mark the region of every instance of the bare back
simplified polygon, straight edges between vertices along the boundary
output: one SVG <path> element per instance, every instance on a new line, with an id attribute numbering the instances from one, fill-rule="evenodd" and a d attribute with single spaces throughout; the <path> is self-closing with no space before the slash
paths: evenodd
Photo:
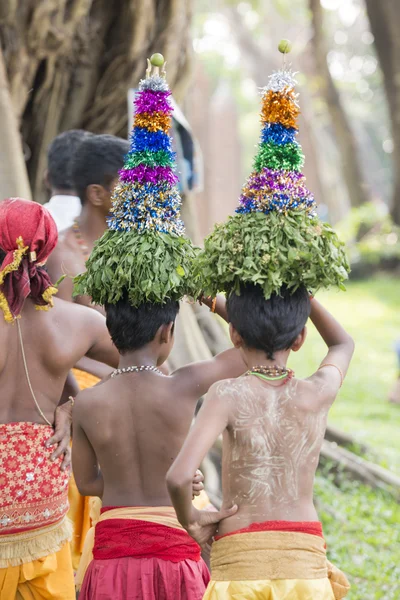
<path id="1" fill-rule="evenodd" d="M 68 372 L 80 358 L 86 354 L 95 342 L 102 339 L 103 331 L 106 338 L 106 331 L 103 318 L 96 314 L 92 317 L 93 310 L 55 299 L 53 308 L 48 311 L 37 311 L 30 300 L 26 300 L 19 323 L 8 324 L 0 317 L 0 387 L 1 391 L 0 422 L 4 423 L 21 421 L 45 423 L 36 407 L 29 387 L 25 371 L 18 328 L 20 326 L 30 379 L 37 400 L 48 421 L 53 424 L 55 409 L 61 396 Z M 109 343 L 110 355 L 115 353 Z"/>
<path id="2" fill-rule="evenodd" d="M 245 376 L 235 380 L 227 380 L 219 383 L 216 391 L 229 405 L 228 425 L 223 434 L 223 496 L 225 505 L 238 504 L 239 511 L 220 525 L 221 535 L 248 526 L 252 523 L 273 520 L 313 521 L 318 519 L 313 503 L 313 483 L 327 421 L 328 406 L 318 407 L 309 394 L 315 388 L 310 382 L 295 379 L 280 387 L 274 387 L 254 376 Z"/>
<path id="3" fill-rule="evenodd" d="M 197 400 L 195 396 L 182 393 L 182 386 L 176 383 L 173 376 L 164 376 L 145 372 L 120 375 L 90 390 L 85 390 L 77 399 L 74 409 L 74 428 L 76 410 L 79 422 L 94 452 L 93 458 L 100 464 L 104 483 L 103 506 L 170 506 L 171 501 L 167 491 L 165 480 L 166 474 L 181 448 L 191 424 Z M 79 447 L 79 438 L 74 437 L 73 451 L 79 460 L 91 460 Z M 79 475 L 75 474 L 77 478 L 77 483 L 79 488 Z"/>

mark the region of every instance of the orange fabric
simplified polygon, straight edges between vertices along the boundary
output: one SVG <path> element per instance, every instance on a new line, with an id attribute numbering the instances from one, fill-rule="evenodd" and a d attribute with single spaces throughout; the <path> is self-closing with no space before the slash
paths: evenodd
<path id="1" fill-rule="evenodd" d="M 73 537 L 71 543 L 72 562 L 75 572 L 78 568 L 86 536 L 91 526 L 90 513 L 90 497 L 85 497 L 81 496 L 77 488 L 73 475 L 70 479 L 68 494 L 68 498 L 70 506 L 68 516 L 71 520 L 73 524 Z M 73 369 L 73 373 L 81 390 L 86 389 L 95 385 L 100 381 L 99 378 L 78 369 Z M 101 499 L 96 499 L 99 503 Z"/>
<path id="2" fill-rule="evenodd" d="M 75 590 L 69 543 L 65 544 L 59 551 L 37 560 L 17 566 L 0 569 L 0 600 L 75 600 Z"/>

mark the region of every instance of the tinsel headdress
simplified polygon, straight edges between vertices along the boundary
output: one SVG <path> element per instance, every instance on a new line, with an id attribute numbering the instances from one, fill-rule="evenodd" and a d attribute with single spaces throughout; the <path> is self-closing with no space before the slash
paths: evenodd
<path id="1" fill-rule="evenodd" d="M 88 270 L 76 278 L 75 293 L 90 295 L 96 304 L 115 303 L 127 292 L 131 303 L 136 306 L 144 302 L 162 303 L 168 300 L 179 300 L 186 294 L 191 295 L 196 293 L 192 278 L 192 263 L 196 250 L 184 233 L 184 227 L 180 217 L 181 200 L 177 187 L 178 178 L 175 172 L 175 157 L 171 147 L 170 131 L 172 108 L 170 100 L 171 93 L 165 78 L 165 67 L 162 55 L 156 54 L 149 61 L 145 79 L 140 81 L 139 90 L 135 99 L 135 111 L 130 150 L 125 159 L 124 167 L 119 174 L 119 181 L 113 193 L 113 202 L 107 230 L 97 242 L 86 264 Z"/>
<path id="2" fill-rule="evenodd" d="M 294 290 L 303 284 L 311 291 L 330 286 L 344 287 L 343 282 L 347 279 L 349 268 L 343 244 L 329 225 L 320 221 L 317 215 L 314 197 L 305 184 L 305 176 L 300 172 L 305 159 L 300 145 L 296 140 L 298 129 L 297 120 L 299 113 L 298 95 L 295 91 L 296 80 L 290 69 L 284 68 L 270 75 L 268 83 L 262 91 L 261 138 L 254 161 L 253 170 L 243 188 L 236 214 L 220 225 L 206 238 L 204 249 L 196 259 L 195 270 L 201 277 L 204 293 L 212 295 L 222 291 L 239 293 L 241 283 L 252 283 L 261 286 L 267 299 L 284 285 Z M 285 41 L 279 45 L 280 52 L 287 52 L 289 44 Z"/>

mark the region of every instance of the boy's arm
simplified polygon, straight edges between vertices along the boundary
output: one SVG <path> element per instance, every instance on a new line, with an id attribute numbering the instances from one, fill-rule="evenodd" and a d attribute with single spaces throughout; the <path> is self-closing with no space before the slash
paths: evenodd
<path id="1" fill-rule="evenodd" d="M 76 484 L 81 495 L 86 496 L 95 496 L 102 497 L 104 485 L 102 476 L 95 452 L 86 435 L 81 423 L 85 418 L 85 393 L 83 392 L 77 396 L 73 411 L 73 431 L 72 460 L 73 472 Z"/>
<path id="2" fill-rule="evenodd" d="M 325 390 L 328 397 L 335 397 L 340 387 L 347 372 L 354 350 L 354 342 L 352 338 L 339 323 L 316 299 L 311 299 L 311 311 L 310 318 L 319 333 L 328 347 L 328 352 L 317 371 L 310 379 L 319 384 L 328 384 Z"/>
<path id="3" fill-rule="evenodd" d="M 201 304 L 205 304 L 213 312 L 218 315 L 228 323 L 228 317 L 226 307 L 226 297 L 222 295 L 218 295 L 214 298 L 201 296 L 199 300 Z"/>
<path id="4" fill-rule="evenodd" d="M 236 506 L 216 512 L 198 511 L 192 506 L 192 482 L 194 473 L 215 441 L 227 426 L 229 406 L 225 398 L 218 393 L 218 387 L 222 384 L 217 384 L 210 389 L 185 442 L 178 456 L 169 470 L 166 479 L 167 485 L 178 519 L 183 526 L 201 546 L 205 545 L 214 534 L 220 520 L 232 515 L 238 510 Z"/>
<path id="5" fill-rule="evenodd" d="M 119 354 L 110 337 L 110 335 L 106 327 L 106 322 L 104 317 L 97 311 L 91 309 L 87 309 L 84 330 L 90 332 L 90 345 L 86 353 L 86 356 L 99 362 L 110 366 L 114 368 L 118 368 L 119 358 Z"/>
<path id="6" fill-rule="evenodd" d="M 193 396 L 197 399 L 206 393 L 213 384 L 220 380 L 238 377 L 246 372 L 248 369 L 242 357 L 241 352 L 237 349 L 232 348 L 219 354 L 212 359 L 190 364 L 180 368 L 172 373 L 172 377 L 175 379 L 179 386 L 183 387 L 186 393 Z"/>

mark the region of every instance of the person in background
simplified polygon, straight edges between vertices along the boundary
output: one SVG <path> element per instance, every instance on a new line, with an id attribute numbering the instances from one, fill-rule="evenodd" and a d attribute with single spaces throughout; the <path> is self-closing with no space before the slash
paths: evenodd
<path id="1" fill-rule="evenodd" d="M 74 220 L 79 217 L 81 210 L 81 202 L 76 192 L 72 179 L 71 168 L 72 160 L 81 142 L 93 134 L 83 130 L 70 130 L 62 133 L 55 137 L 48 149 L 47 160 L 48 158 L 48 166 L 45 175 L 45 183 L 50 192 L 50 200 L 44 205 L 49 211 L 56 223 L 59 232 L 73 225 Z"/>
<path id="2" fill-rule="evenodd" d="M 396 381 L 390 392 L 389 397 L 389 401 L 394 404 L 400 404 L 400 339 L 396 342 L 395 347 L 395 349 L 397 358 L 398 366 L 398 371 L 399 373 Z"/>

